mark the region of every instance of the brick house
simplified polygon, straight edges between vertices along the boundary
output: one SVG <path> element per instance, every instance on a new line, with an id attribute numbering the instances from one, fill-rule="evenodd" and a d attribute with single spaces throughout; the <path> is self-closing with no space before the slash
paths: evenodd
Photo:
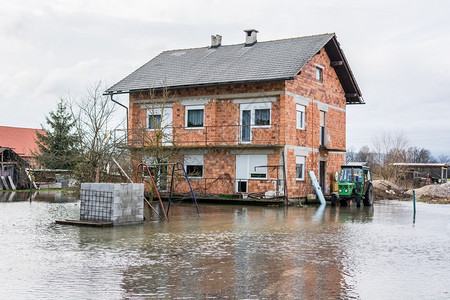
<path id="1" fill-rule="evenodd" d="M 334 33 L 264 42 L 257 42 L 257 30 L 245 30 L 245 43 L 233 45 L 221 45 L 221 36 L 212 36 L 210 47 L 165 51 L 107 90 L 106 95 L 129 93 L 129 144 L 140 159 L 151 163 L 155 150 L 155 135 L 162 132 L 165 137 L 160 144 L 166 153 L 170 153 L 169 161 L 179 161 L 183 162 L 196 192 L 207 194 L 227 194 L 282 195 L 286 188 L 289 198 L 305 197 L 312 190 L 307 170 L 314 170 L 325 193 L 330 193 L 332 179 L 344 161 L 346 145 L 346 104 L 364 104 L 358 85 Z"/>

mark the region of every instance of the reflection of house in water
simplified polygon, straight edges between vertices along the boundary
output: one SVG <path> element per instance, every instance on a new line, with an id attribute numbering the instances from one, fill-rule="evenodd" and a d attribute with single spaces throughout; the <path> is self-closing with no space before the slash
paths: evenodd
<path id="1" fill-rule="evenodd" d="M 144 229 L 145 234 L 137 233 L 141 248 L 126 240 L 134 236 L 129 234 L 115 237 L 125 248 L 120 253 L 131 251 L 135 260 L 124 268 L 122 286 L 125 297 L 133 295 L 137 298 L 180 298 L 205 299 L 209 297 L 219 299 L 246 299 L 250 298 L 271 299 L 339 299 L 358 298 L 354 281 L 355 249 L 358 245 L 353 234 L 349 234 L 349 223 L 364 223 L 371 222 L 373 215 L 373 207 L 365 207 L 361 210 L 354 207 L 326 207 L 320 219 L 311 220 L 316 211 L 316 207 L 283 209 L 272 207 L 203 206 L 207 213 L 199 221 L 196 216 L 189 218 L 183 215 L 184 211 L 191 212 L 191 207 L 181 209 L 175 205 L 174 212 L 178 210 L 176 222 L 171 222 L 170 229 L 160 223 Z"/>

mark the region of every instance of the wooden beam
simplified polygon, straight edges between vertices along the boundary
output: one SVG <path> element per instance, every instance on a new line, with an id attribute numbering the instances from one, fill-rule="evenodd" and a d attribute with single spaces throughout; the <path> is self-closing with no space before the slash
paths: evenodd
<path id="1" fill-rule="evenodd" d="M 339 66 L 343 65 L 343 61 L 341 60 L 339 61 L 333 61 L 329 64 L 333 67 Z"/>

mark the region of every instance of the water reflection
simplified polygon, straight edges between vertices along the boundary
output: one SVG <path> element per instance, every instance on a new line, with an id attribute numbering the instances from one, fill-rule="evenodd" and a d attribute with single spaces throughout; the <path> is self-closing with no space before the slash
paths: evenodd
<path id="1" fill-rule="evenodd" d="M 326 206 L 326 204 L 320 204 L 316 211 L 312 217 L 313 222 L 314 221 L 318 221 L 322 220 Z"/>
<path id="2" fill-rule="evenodd" d="M 0 288 L 3 298 L 78 298 L 122 299 L 165 298 L 202 299 L 206 298 L 273 299 L 447 298 L 449 290 L 444 279 L 450 272 L 450 227 L 448 221 L 450 206 L 419 204 L 415 228 L 411 223 L 411 205 L 400 202 L 384 202 L 373 207 L 317 207 L 296 208 L 218 205 L 200 205 L 200 219 L 191 204 L 173 205 L 170 214 L 170 222 L 146 221 L 144 225 L 109 228 L 85 228 L 53 224 L 55 219 L 71 219 L 79 217 L 79 202 L 40 201 L 37 195 L 34 201 L 0 201 L 0 233 L 2 237 L 0 265 Z M 151 211 L 146 211 L 150 221 Z"/>
<path id="3" fill-rule="evenodd" d="M 36 190 L 32 190 L 28 191 L 16 191 L 0 192 L 0 202 L 9 202 L 32 201 L 56 202 L 71 202 L 76 200 L 72 197 L 63 195 L 63 192 L 57 191 L 46 191 L 44 192 Z"/>

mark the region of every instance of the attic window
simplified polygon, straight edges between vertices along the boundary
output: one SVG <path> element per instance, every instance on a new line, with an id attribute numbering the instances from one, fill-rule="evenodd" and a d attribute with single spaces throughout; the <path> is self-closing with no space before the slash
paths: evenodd
<path id="1" fill-rule="evenodd" d="M 317 66 L 316 67 L 316 80 L 321 83 L 323 82 L 323 67 Z"/>

